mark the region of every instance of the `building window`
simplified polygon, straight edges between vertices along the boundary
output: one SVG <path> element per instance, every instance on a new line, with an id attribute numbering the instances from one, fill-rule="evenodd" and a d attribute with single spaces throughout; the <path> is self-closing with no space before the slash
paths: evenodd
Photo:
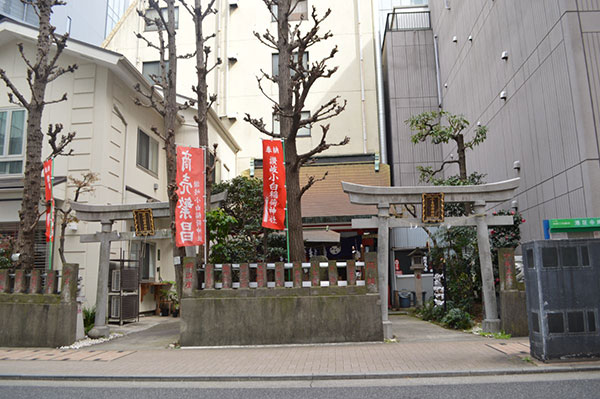
<path id="1" fill-rule="evenodd" d="M 143 281 L 154 281 L 156 272 L 156 248 L 155 244 L 136 241 L 130 241 L 130 259 L 132 260 L 139 261 L 139 265 L 140 279 Z"/>
<path id="2" fill-rule="evenodd" d="M 153 21 L 158 17 L 156 10 L 152 9 L 148 9 L 146 12 L 145 17 Z M 157 25 L 153 22 L 149 22 L 151 23 L 146 23 L 145 27 L 145 31 L 157 31 L 158 29 Z M 174 11 L 175 19 L 174 23 L 175 25 L 175 29 L 178 29 L 179 15 L 179 8 L 175 6 Z M 168 20 L 167 9 L 166 7 L 161 9 L 161 14 L 164 16 L 165 20 Z"/>
<path id="3" fill-rule="evenodd" d="M 297 133 L 297 137 L 310 137 L 311 135 L 311 128 L 310 126 L 306 126 L 300 128 Z M 273 133 L 276 134 L 280 134 L 280 132 L 279 115 L 273 115 Z M 306 119 L 310 117 L 310 112 L 308 111 L 302 111 L 301 114 L 301 119 Z"/>
<path id="4" fill-rule="evenodd" d="M 291 7 L 292 11 L 290 15 L 288 20 L 291 21 L 308 20 L 308 0 L 292 0 Z M 272 5 L 272 14 L 277 15 L 278 10 L 277 5 Z M 272 15 L 272 21 L 277 20 Z"/>
<path id="5" fill-rule="evenodd" d="M 272 54 L 272 75 L 275 77 L 279 76 L 278 75 L 279 63 L 279 54 Z M 309 57 L 309 53 L 305 52 L 303 55 L 302 65 L 304 69 L 308 69 Z M 293 56 L 294 58 L 294 62 L 297 63 L 298 61 L 298 54 L 294 52 Z M 291 70 L 291 74 L 292 78 L 295 74 L 295 71 Z"/>
<path id="6" fill-rule="evenodd" d="M 155 84 L 150 75 L 156 75 L 154 76 L 161 77 L 160 65 L 160 61 L 152 61 L 150 62 L 143 62 L 142 69 L 142 74 L 151 84 Z M 165 66 L 168 71 L 169 66 L 169 62 L 165 60 Z"/>
<path id="7" fill-rule="evenodd" d="M 141 130 L 138 130 L 137 159 L 137 165 L 157 176 L 158 168 L 158 142 L 145 133 Z"/>
<path id="8" fill-rule="evenodd" d="M 0 112 L 0 175 L 23 174 L 23 160 L 25 129 L 25 110 L 6 110 Z"/>

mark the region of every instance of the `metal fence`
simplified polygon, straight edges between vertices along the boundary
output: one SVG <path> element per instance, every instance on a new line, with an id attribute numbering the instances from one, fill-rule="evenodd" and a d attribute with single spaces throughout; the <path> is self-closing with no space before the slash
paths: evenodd
<path id="1" fill-rule="evenodd" d="M 386 31 L 420 30 L 431 29 L 430 12 L 428 11 L 406 11 L 404 12 L 396 12 L 388 14 L 386 25 Z"/>

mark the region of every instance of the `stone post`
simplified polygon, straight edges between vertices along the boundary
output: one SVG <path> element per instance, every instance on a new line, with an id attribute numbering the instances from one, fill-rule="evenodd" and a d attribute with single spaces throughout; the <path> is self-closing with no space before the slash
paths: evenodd
<path id="1" fill-rule="evenodd" d="M 62 272 L 61 295 L 61 302 L 74 302 L 77 297 L 78 273 L 79 264 L 68 264 L 63 264 Z"/>
<path id="2" fill-rule="evenodd" d="M 267 286 L 267 270 L 266 263 L 258 263 L 257 268 L 257 287 L 260 288 L 266 288 Z"/>
<path id="3" fill-rule="evenodd" d="M 275 282 L 276 287 L 281 288 L 285 286 L 284 267 L 284 263 L 282 262 L 278 262 L 276 263 L 275 264 Z"/>
<path id="4" fill-rule="evenodd" d="M 192 296 L 194 291 L 198 288 L 198 278 L 196 270 L 196 257 L 185 257 L 183 267 L 183 279 L 182 296 L 187 297 Z"/>
<path id="5" fill-rule="evenodd" d="M 349 261 L 347 261 L 346 273 L 347 277 L 347 282 L 349 286 L 353 286 L 356 285 L 356 267 L 354 259 Z"/>
<path id="6" fill-rule="evenodd" d="M 231 289 L 232 287 L 232 273 L 231 264 L 223 264 L 222 267 L 222 288 L 225 289 Z"/>
<path id="7" fill-rule="evenodd" d="M 301 262 L 293 262 L 293 284 L 294 288 L 301 288 L 303 279 L 302 278 L 303 273 L 302 272 L 302 267 Z"/>
<path id="8" fill-rule="evenodd" d="M 108 300 L 108 285 L 109 273 L 110 251 L 111 242 L 110 237 L 113 221 L 111 220 L 103 220 L 101 223 L 99 264 L 97 290 L 96 305 L 96 310 L 94 327 L 89 331 L 88 335 L 92 338 L 108 337 L 110 331 L 106 323 Z"/>
<path id="9" fill-rule="evenodd" d="M 13 293 L 25 293 L 26 291 L 26 276 L 24 268 L 15 270 L 14 288 Z"/>
<path id="10" fill-rule="evenodd" d="M 214 276 L 214 265 L 212 264 L 206 264 L 205 267 L 205 289 L 214 289 L 214 285 L 215 281 Z"/>
<path id="11" fill-rule="evenodd" d="M 376 293 L 378 289 L 377 285 L 377 281 L 378 273 L 376 262 L 372 262 L 368 261 L 370 262 L 366 262 L 365 273 L 365 281 L 367 289 L 369 293 Z M 386 304 L 387 306 L 387 301 Z"/>
<path id="12" fill-rule="evenodd" d="M 328 273 L 329 285 L 332 286 L 337 286 L 338 282 L 338 277 L 337 262 L 334 260 L 330 260 L 328 264 Z"/>
<path id="13" fill-rule="evenodd" d="M 320 285 L 320 262 L 316 261 L 312 261 L 311 264 L 310 270 L 311 286 L 314 287 L 319 287 Z"/>
<path id="14" fill-rule="evenodd" d="M 37 294 L 41 292 L 41 270 L 37 269 L 33 269 L 31 273 L 30 283 L 28 293 L 31 294 Z"/>
<path id="15" fill-rule="evenodd" d="M 423 300 L 422 295 L 423 291 L 422 284 L 422 272 L 424 269 L 424 265 L 414 265 L 410 268 L 414 271 L 415 291 L 415 306 L 420 309 L 423 305 Z"/>
<path id="16" fill-rule="evenodd" d="M 9 281 L 9 270 L 7 269 L 0 269 L 0 293 L 3 293 L 10 292 Z"/>
<path id="17" fill-rule="evenodd" d="M 241 264 L 240 265 L 240 278 L 239 276 L 240 282 L 240 288 L 246 289 L 249 288 L 249 282 L 250 276 L 249 271 L 249 267 L 248 263 L 243 263 Z"/>
<path id="18" fill-rule="evenodd" d="M 476 201 L 474 204 L 474 209 L 476 216 L 477 232 L 477 236 L 481 269 L 482 287 L 485 314 L 481 329 L 485 332 L 495 333 L 500 331 L 500 321 L 498 317 L 494 284 L 494 279 L 489 238 L 489 232 L 487 223 L 485 219 L 485 201 Z"/>
<path id="19" fill-rule="evenodd" d="M 382 319 L 384 339 L 392 339 L 392 333 L 391 324 L 388 317 L 388 292 L 389 270 L 389 204 L 384 203 L 378 205 L 378 241 L 377 256 L 378 278 L 378 285 L 380 296 L 380 303 L 382 315 Z"/>
<path id="20" fill-rule="evenodd" d="M 47 272 L 46 276 L 45 285 L 43 291 L 43 293 L 47 295 L 51 295 L 56 294 L 57 288 L 57 272 L 56 270 L 52 270 Z"/>

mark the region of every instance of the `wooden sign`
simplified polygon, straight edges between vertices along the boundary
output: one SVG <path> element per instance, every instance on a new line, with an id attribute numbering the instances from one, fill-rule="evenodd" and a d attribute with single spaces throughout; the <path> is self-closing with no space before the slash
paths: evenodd
<path id="1" fill-rule="evenodd" d="M 444 222 L 444 193 L 432 193 L 428 194 L 424 193 L 422 195 L 422 223 L 440 223 Z"/>
<path id="2" fill-rule="evenodd" d="M 155 236 L 155 230 L 152 209 L 141 209 L 133 210 L 133 216 L 136 236 Z"/>

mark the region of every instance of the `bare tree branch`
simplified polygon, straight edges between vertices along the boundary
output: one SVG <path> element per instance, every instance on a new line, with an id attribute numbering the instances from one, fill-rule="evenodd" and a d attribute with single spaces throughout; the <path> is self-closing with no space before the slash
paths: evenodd
<path id="1" fill-rule="evenodd" d="M 250 117 L 250 115 L 246 113 L 244 118 L 244 122 L 245 121 L 249 123 L 258 130 L 262 133 L 271 137 L 275 138 L 279 138 L 283 137 L 279 134 L 276 134 L 268 130 L 267 129 L 265 124 L 263 120 L 263 118 L 255 119 Z"/>
<path id="2" fill-rule="evenodd" d="M 330 126 L 329 124 L 325 126 L 321 126 L 322 130 L 322 136 L 320 141 L 318 145 L 311 150 L 303 154 L 298 155 L 298 159 L 297 164 L 291 166 L 298 168 L 307 162 L 307 160 L 317 154 L 327 150 L 332 147 L 345 145 L 349 143 L 350 139 L 347 135 L 341 142 L 335 143 L 327 143 L 326 139 Z"/>
<path id="3" fill-rule="evenodd" d="M 24 108 L 29 109 L 30 105 L 29 103 L 17 88 L 13 84 L 8 77 L 3 69 L 0 69 L 0 77 L 11 91 L 12 93 L 8 93 L 9 100 L 11 103 L 23 106 Z M 18 103 L 13 100 L 12 94 L 18 99 Z"/>
<path id="4" fill-rule="evenodd" d="M 301 198 L 307 190 L 311 188 L 314 184 L 320 181 L 324 181 L 326 178 L 329 172 L 325 172 L 323 176 L 317 180 L 314 176 L 310 176 L 306 185 L 304 185 L 301 189 L 300 194 Z"/>
<path id="5" fill-rule="evenodd" d="M 59 133 L 63 130 L 63 125 L 59 123 L 57 124 L 48 126 L 48 130 L 46 134 L 49 137 L 48 141 L 50 145 L 52 150 L 50 154 L 47 158 L 48 160 L 60 155 L 69 156 L 73 154 L 73 148 L 69 152 L 65 152 L 67 146 L 72 142 L 76 135 L 76 132 L 70 132 L 66 135 L 60 135 L 60 141 L 57 142 Z"/>

